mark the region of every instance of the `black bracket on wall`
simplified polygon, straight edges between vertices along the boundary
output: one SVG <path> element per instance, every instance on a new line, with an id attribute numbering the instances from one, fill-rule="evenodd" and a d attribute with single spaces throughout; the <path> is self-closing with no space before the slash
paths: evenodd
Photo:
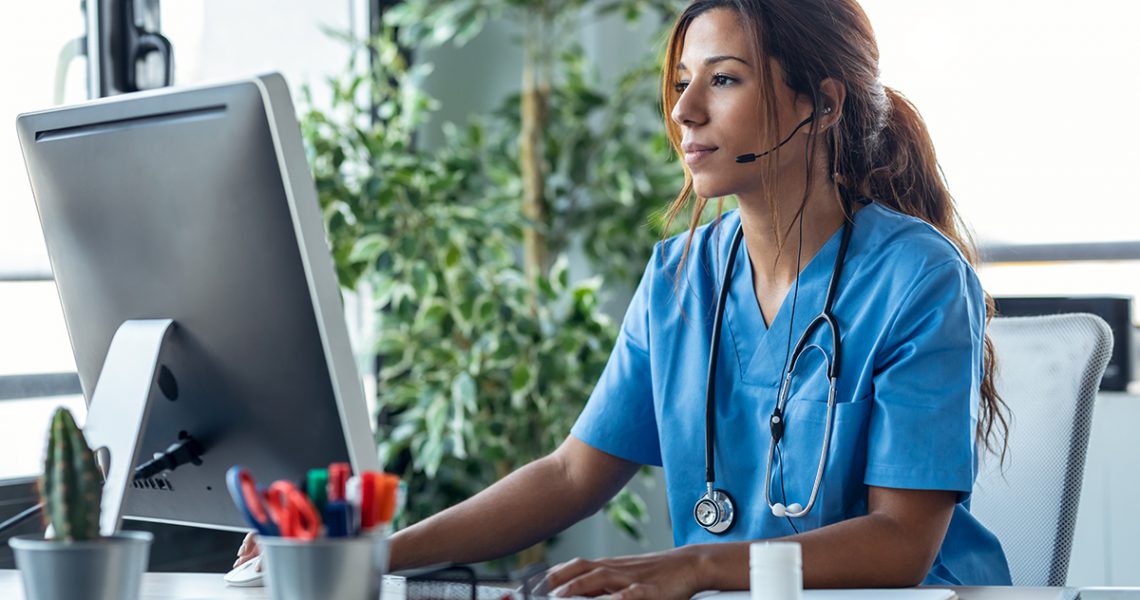
<path id="1" fill-rule="evenodd" d="M 84 9 L 87 22 L 86 52 L 88 59 L 88 97 L 93 98 L 102 97 L 137 91 L 151 87 L 170 86 L 173 82 L 174 71 L 173 50 L 170 41 L 157 30 L 158 17 L 158 0 L 84 0 Z M 162 72 L 156 85 L 144 87 L 140 77 L 140 67 L 146 64 L 150 56 L 159 56 Z"/>

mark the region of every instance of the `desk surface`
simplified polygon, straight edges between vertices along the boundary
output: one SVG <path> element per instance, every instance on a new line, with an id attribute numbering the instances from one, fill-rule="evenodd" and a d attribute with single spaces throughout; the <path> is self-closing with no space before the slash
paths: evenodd
<path id="1" fill-rule="evenodd" d="M 223 600 L 235 599 L 254 600 L 269 600 L 268 591 L 264 588 L 232 588 L 225 585 L 220 574 L 206 573 L 147 573 L 143 580 L 141 600 L 200 600 L 204 598 Z M 954 589 L 961 600 L 1073 600 L 1077 594 L 1076 590 L 1064 588 L 959 587 Z M 9 600 L 24 600 L 23 590 L 19 572 L 15 570 L 0 570 L 0 597 Z M 1134 591 L 1137 595 L 1129 597 L 1140 599 L 1140 591 Z M 710 600 L 715 600 L 719 595 L 706 596 Z"/>
<path id="2" fill-rule="evenodd" d="M 226 586 L 220 574 L 208 573 L 148 573 L 144 575 L 140 600 L 191 600 L 211 599 L 226 600 L 233 599 L 256 600 L 266 600 L 270 598 L 266 588 L 234 588 Z M 7 600 L 25 600 L 19 570 L 0 570 L 0 598 Z"/>

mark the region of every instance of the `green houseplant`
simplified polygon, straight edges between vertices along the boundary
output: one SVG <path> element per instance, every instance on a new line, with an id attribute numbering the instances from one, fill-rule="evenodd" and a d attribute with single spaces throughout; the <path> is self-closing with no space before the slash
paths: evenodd
<path id="1" fill-rule="evenodd" d="M 378 383 L 382 425 L 379 441 L 381 458 L 410 482 L 408 519 L 415 521 L 470 496 L 513 469 L 552 450 L 565 437 L 600 374 L 615 338 L 616 326 L 600 309 L 602 277 L 571 281 L 565 251 L 578 239 L 594 271 L 620 287 L 634 284 L 661 228 L 654 214 L 680 187 L 681 170 L 673 163 L 658 121 L 656 66 L 650 55 L 604 90 L 569 34 L 575 19 L 590 9 L 602 14 L 619 10 L 631 18 L 669 3 L 634 1 L 592 3 L 453 2 L 410 0 L 388 14 L 388 23 L 403 32 L 401 47 L 390 29 L 369 44 L 341 75 L 330 80 L 332 96 L 317 109 L 309 91 L 301 119 L 341 284 L 348 288 L 370 287 L 379 310 L 376 352 L 381 356 Z M 430 150 L 417 146 L 416 134 L 439 105 L 421 87 L 433 68 L 428 64 L 408 65 L 404 49 L 471 39 L 488 18 L 517 18 L 537 37 L 555 33 L 549 46 L 524 38 L 524 90 L 505 99 L 499 108 L 461 125 L 443 124 L 444 142 Z M 624 491 L 606 509 L 621 530 L 637 538 L 646 511 L 641 498 Z"/>
<path id="2" fill-rule="evenodd" d="M 376 349 L 381 357 L 380 400 L 389 421 L 379 440 L 382 459 L 410 482 L 408 517 L 414 521 L 471 495 L 514 468 L 551 450 L 564 436 L 603 367 L 614 338 L 614 325 L 598 308 L 599 278 L 571 283 L 566 261 L 561 259 L 547 276 L 528 279 L 515 255 L 523 239 L 524 221 L 512 200 L 511 176 L 488 161 L 481 124 L 449 129 L 448 144 L 431 152 L 413 148 L 414 132 L 434 103 L 414 85 L 426 67 L 407 69 L 393 40 L 381 38 L 373 44 L 380 57 L 370 73 L 356 73 L 334 82 L 332 109 L 305 111 L 302 121 L 341 283 L 351 288 L 363 281 L 371 284 L 380 313 Z M 368 121 L 369 102 L 375 100 L 383 119 Z"/>
<path id="3" fill-rule="evenodd" d="M 528 274 L 541 273 L 575 241 L 580 241 L 593 269 L 614 285 L 634 284 L 653 244 L 663 233 L 662 209 L 680 188 L 683 178 L 660 124 L 660 55 L 669 20 L 683 3 L 678 0 L 406 0 L 385 12 L 385 22 L 399 29 L 401 44 L 412 49 L 450 45 L 461 47 L 481 33 L 487 22 L 498 20 L 513 24 L 519 32 L 516 41 L 522 64 L 519 92 L 506 97 L 501 106 L 484 117 L 493 159 L 512 176 L 519 187 L 514 206 L 527 218 L 523 259 Z M 582 27 L 616 15 L 630 27 L 647 20 L 658 31 L 633 58 L 628 68 L 607 82 L 587 59 L 578 37 Z"/>
<path id="4" fill-rule="evenodd" d="M 106 537 L 100 535 L 100 504 L 102 497 L 102 477 L 93 452 L 69 411 L 61 406 L 53 415 L 45 454 L 44 469 L 38 483 L 45 523 L 48 527 L 48 540 L 35 536 L 17 536 L 10 540 L 29 600 L 57 600 L 79 598 L 98 600 L 132 600 L 138 598 L 142 575 L 145 571 L 152 535 L 145 532 L 122 532 Z"/>

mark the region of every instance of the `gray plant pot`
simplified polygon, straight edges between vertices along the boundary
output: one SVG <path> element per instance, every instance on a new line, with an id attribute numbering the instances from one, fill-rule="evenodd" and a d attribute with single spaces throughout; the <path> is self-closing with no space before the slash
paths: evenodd
<path id="1" fill-rule="evenodd" d="M 13 548 L 17 566 L 21 573 L 27 600 L 138 600 L 142 575 L 147 570 L 152 535 L 147 532 L 125 531 L 113 536 L 90 541 L 69 543 L 44 539 L 38 535 L 15 536 L 8 543 Z"/>

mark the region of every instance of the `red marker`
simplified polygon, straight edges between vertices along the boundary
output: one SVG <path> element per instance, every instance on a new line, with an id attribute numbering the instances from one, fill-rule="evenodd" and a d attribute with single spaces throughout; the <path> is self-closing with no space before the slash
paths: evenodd
<path id="1" fill-rule="evenodd" d="M 351 475 L 351 466 L 347 463 L 332 463 L 328 469 L 328 502 L 342 502 L 346 501 L 346 488 L 347 482 Z"/>
<path id="2" fill-rule="evenodd" d="M 359 476 L 360 486 L 360 525 L 362 531 L 369 531 L 379 524 L 379 508 L 378 504 L 382 487 L 382 475 L 375 472 L 366 471 Z"/>

